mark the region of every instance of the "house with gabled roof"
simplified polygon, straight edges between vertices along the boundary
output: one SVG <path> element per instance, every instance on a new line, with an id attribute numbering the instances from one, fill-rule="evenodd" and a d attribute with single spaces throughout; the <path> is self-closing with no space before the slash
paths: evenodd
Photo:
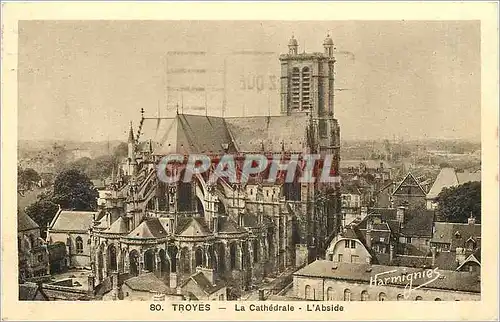
<path id="1" fill-rule="evenodd" d="M 79 211 L 59 209 L 55 216 L 49 225 L 47 233 L 47 240 L 50 246 L 57 243 L 64 243 L 67 249 L 66 254 L 67 267 L 90 268 L 91 260 L 91 252 L 89 231 L 94 224 L 94 221 L 98 218 L 99 212 L 93 211 Z"/>
<path id="2" fill-rule="evenodd" d="M 403 206 L 411 209 L 421 207 L 425 207 L 425 203 L 426 191 L 420 184 L 419 182 L 410 171 L 401 182 L 397 185 L 392 194 L 393 207 Z"/>
<path id="3" fill-rule="evenodd" d="M 18 261 L 19 277 L 20 281 L 30 280 L 34 278 L 38 278 L 43 276 L 47 276 L 49 272 L 49 255 L 46 244 L 40 236 L 41 231 L 39 225 L 30 217 L 26 214 L 24 210 L 20 210 L 17 214 L 17 229 L 18 251 Z"/>

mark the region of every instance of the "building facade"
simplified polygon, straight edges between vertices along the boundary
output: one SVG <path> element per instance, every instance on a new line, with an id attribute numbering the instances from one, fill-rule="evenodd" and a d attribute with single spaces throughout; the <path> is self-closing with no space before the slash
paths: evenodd
<path id="1" fill-rule="evenodd" d="M 213 167 L 226 154 L 234 155 L 238 172 L 246 154 L 280 155 L 283 162 L 288 162 L 292 154 L 303 156 L 306 152 L 331 156 L 332 173 L 338 174 L 340 139 L 340 128 L 334 116 L 333 91 L 335 58 L 332 38 L 327 37 L 323 43 L 324 53 L 299 53 L 297 39 L 291 38 L 288 53 L 280 56 L 281 68 L 281 115 L 231 118 L 178 114 L 172 118 L 150 118 L 142 116 L 136 133 L 130 128 L 128 142 L 128 155 L 112 187 L 112 196 L 103 198 L 101 214 L 91 229 L 90 259 L 96 286 L 109 280 L 113 272 L 135 276 L 153 272 L 174 289 L 181 285 L 191 285 L 192 277 L 200 267 L 207 274 L 213 274 L 213 281 L 223 281 L 232 291 L 244 289 L 262 280 L 264 276 L 273 275 L 290 267 L 305 265 L 324 253 L 327 236 L 338 229 L 340 222 L 340 191 L 335 183 L 304 183 L 297 181 L 286 183 L 280 174 L 275 182 L 270 183 L 257 176 L 244 183 L 232 183 L 220 177 L 216 182 L 209 182 L 208 173 L 195 175 L 188 182 L 166 183 L 158 178 L 158 164 L 165 155 L 178 154 L 186 159 L 192 154 L 209 155 Z M 173 170 L 166 169 L 168 175 L 186 175 L 181 165 Z"/>
<path id="2" fill-rule="evenodd" d="M 453 271 L 423 269 L 378 265 L 347 263 L 340 263 L 318 260 L 294 273 L 294 297 L 304 300 L 329 301 L 463 301 L 476 301 L 481 299 L 479 275 L 474 273 Z M 413 288 L 407 288 L 408 281 L 403 281 L 403 277 L 408 278 L 411 274 Z"/>
<path id="3" fill-rule="evenodd" d="M 17 236 L 18 242 L 18 249 L 19 279 L 21 282 L 28 281 L 41 277 L 49 275 L 49 255 L 46 244 L 40 237 L 40 226 L 23 211 L 19 211 L 18 214 L 18 232 Z"/>

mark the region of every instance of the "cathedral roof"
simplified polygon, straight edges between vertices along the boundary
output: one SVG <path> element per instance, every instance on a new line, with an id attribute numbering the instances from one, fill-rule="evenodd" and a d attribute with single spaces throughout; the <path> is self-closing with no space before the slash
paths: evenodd
<path id="1" fill-rule="evenodd" d="M 229 217 L 219 217 L 219 222 L 218 220 L 219 226 L 219 232 L 228 234 L 226 233 L 232 234 L 237 233 L 237 234 L 246 232 L 246 230 L 241 227 L 233 220 Z"/>
<path id="2" fill-rule="evenodd" d="M 308 118 L 306 114 L 297 114 L 288 116 L 265 116 L 243 117 L 226 118 L 227 127 L 233 138 L 236 150 L 240 152 L 260 152 L 263 150 L 266 152 L 278 152 L 283 150 L 293 152 L 302 152 L 305 145 L 306 129 L 308 122 Z"/>
<path id="3" fill-rule="evenodd" d="M 210 236 L 211 232 L 208 226 L 203 218 L 199 217 L 190 217 L 186 218 L 179 218 L 176 233 L 177 235 L 185 237 L 203 237 Z"/>
<path id="4" fill-rule="evenodd" d="M 173 118 L 145 118 L 141 131 L 140 142 L 150 142 L 154 155 L 165 155 L 175 153 L 185 154 L 192 153 L 213 153 L 222 154 L 227 151 L 248 152 L 278 152 L 283 150 L 294 152 L 302 152 L 306 133 L 308 118 L 305 113 L 294 115 L 270 116 L 236 117 L 225 118 L 208 116 L 180 114 Z"/>
<path id="5" fill-rule="evenodd" d="M 128 233 L 128 227 L 127 223 L 123 217 L 119 217 L 105 232 L 107 233 L 116 234 L 123 234 Z"/>
<path id="6" fill-rule="evenodd" d="M 153 238 L 162 238 L 167 236 L 167 233 L 163 226 L 157 218 L 151 218 L 144 221 L 131 232 L 127 237 L 132 238 L 150 239 Z"/>

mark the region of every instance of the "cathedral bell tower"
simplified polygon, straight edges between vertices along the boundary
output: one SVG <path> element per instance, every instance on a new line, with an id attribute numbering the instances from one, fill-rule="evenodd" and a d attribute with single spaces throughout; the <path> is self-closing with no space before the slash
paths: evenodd
<path id="1" fill-rule="evenodd" d="M 298 53 L 298 41 L 292 36 L 288 45 L 289 53 L 280 55 L 281 69 L 281 114 L 290 115 L 302 113 L 308 113 L 312 118 L 318 138 L 320 149 L 319 153 L 326 153 L 335 154 L 340 145 L 340 129 L 337 121 L 334 117 L 334 65 L 336 61 L 334 55 L 334 42 L 328 34 L 323 43 L 323 53 L 318 52 L 308 53 Z"/>

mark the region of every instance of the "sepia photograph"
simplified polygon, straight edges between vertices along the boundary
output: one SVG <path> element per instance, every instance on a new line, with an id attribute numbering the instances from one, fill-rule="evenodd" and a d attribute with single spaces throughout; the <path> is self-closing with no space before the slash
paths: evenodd
<path id="1" fill-rule="evenodd" d="M 498 192 L 498 158 L 485 160 L 485 149 L 498 148 L 497 132 L 484 142 L 483 26 L 480 19 L 342 19 L 128 19 L 62 19 L 26 19 L 17 21 L 16 77 L 13 116 L 18 122 L 10 124 L 17 171 L 9 168 L 14 198 L 5 199 L 6 181 L 2 179 L 2 204 L 17 202 L 17 221 L 2 231 L 2 241 L 10 239 L 16 275 L 2 277 L 18 282 L 6 297 L 26 304 L 35 301 L 145 303 L 143 311 L 157 312 L 156 318 L 165 319 L 167 311 L 185 314 L 215 311 L 241 320 L 240 312 L 295 312 L 297 318 L 305 313 L 340 314 L 355 302 L 411 302 L 419 310 L 418 302 L 484 302 L 485 258 L 497 259 L 498 253 L 492 233 L 485 239 L 485 225 L 497 232 L 498 209 L 484 208 L 485 163 L 489 163 L 488 177 L 496 179 L 491 192 Z M 498 286 L 497 265 L 488 270 L 497 277 L 486 282 Z M 17 245 L 12 241 L 17 228 Z"/>

